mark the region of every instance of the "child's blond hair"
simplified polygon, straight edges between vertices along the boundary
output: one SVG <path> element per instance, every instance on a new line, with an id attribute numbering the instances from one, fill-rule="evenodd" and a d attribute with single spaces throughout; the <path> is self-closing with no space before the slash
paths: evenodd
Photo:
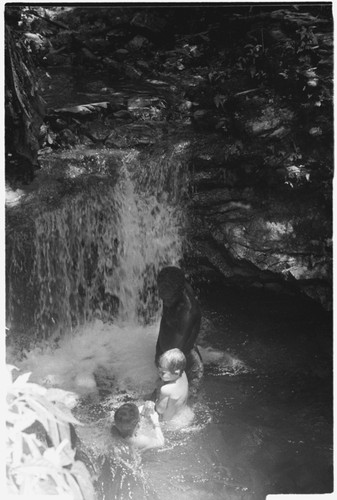
<path id="1" fill-rule="evenodd" d="M 168 369 L 172 374 L 179 370 L 181 375 L 184 371 L 186 366 L 186 358 L 183 352 L 179 348 L 175 348 L 164 352 L 159 359 L 159 365 Z"/>

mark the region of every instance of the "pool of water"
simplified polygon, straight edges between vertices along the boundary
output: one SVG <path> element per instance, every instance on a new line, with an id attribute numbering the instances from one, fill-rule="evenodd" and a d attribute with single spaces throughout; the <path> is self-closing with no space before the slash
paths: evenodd
<path id="1" fill-rule="evenodd" d="M 263 292 L 222 291 L 212 290 L 207 295 L 204 307 L 204 316 L 211 319 L 211 327 L 204 333 L 204 339 L 218 349 L 228 352 L 243 361 L 251 370 L 232 377 L 206 371 L 203 390 L 213 417 L 208 430 L 214 437 L 207 442 L 222 443 L 218 457 L 222 456 L 221 463 L 229 467 L 235 480 L 248 489 L 248 498 L 262 498 L 269 493 L 322 493 L 332 491 L 332 374 L 331 317 L 310 302 Z"/>
<path id="2" fill-rule="evenodd" d="M 78 435 L 98 471 L 97 483 L 102 498 L 121 500 L 125 498 L 165 500 L 175 498 L 190 500 L 245 499 L 261 499 L 270 493 L 329 493 L 333 489 L 332 412 L 332 370 L 331 317 L 311 302 L 257 291 L 252 292 L 223 289 L 203 289 L 199 297 L 203 311 L 200 344 L 205 364 L 205 374 L 199 394 L 189 402 L 195 414 L 194 423 L 178 431 L 165 431 L 165 448 L 145 452 L 140 459 L 121 464 L 113 457 L 113 443 L 110 433 L 113 412 L 124 401 L 141 403 L 143 396 L 155 385 L 156 375 L 153 358 L 159 323 L 150 326 L 126 325 L 112 325 L 96 322 L 81 329 L 58 343 L 58 347 L 32 350 L 20 367 L 31 370 L 33 379 L 48 384 L 54 384 L 83 395 L 74 412 L 83 425 L 77 428 Z"/>

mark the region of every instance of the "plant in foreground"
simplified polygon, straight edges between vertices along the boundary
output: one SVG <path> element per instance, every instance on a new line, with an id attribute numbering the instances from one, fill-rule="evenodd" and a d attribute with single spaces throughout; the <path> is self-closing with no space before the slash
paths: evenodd
<path id="1" fill-rule="evenodd" d="M 32 498 L 38 494 L 65 495 L 76 500 L 95 500 L 95 494 L 89 473 L 84 463 L 75 459 L 75 450 L 71 447 L 70 427 L 71 423 L 79 424 L 64 403 L 67 398 L 71 397 L 71 393 L 58 389 L 47 389 L 37 384 L 29 382 L 30 373 L 21 374 L 14 380 L 13 374 L 15 367 L 7 365 L 8 373 L 6 416 L 6 465 L 7 489 L 9 494 L 27 495 Z M 46 439 L 41 439 L 34 430 L 43 427 Z"/>

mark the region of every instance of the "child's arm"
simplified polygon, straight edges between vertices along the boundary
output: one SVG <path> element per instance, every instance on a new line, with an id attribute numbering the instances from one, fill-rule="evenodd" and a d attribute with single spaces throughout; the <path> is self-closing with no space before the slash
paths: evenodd
<path id="1" fill-rule="evenodd" d="M 156 440 L 157 445 L 155 446 L 163 446 L 164 444 L 164 438 L 159 422 L 159 418 L 158 413 L 154 411 L 150 416 L 150 418 L 153 424 L 155 430 Z"/>
<path id="2" fill-rule="evenodd" d="M 159 397 L 155 405 L 155 410 L 161 415 L 165 412 L 166 408 L 167 408 L 170 397 L 170 393 L 171 393 L 169 384 L 162 386 L 159 393 Z"/>
<path id="3" fill-rule="evenodd" d="M 160 447 L 164 445 L 164 438 L 159 422 L 159 418 L 157 413 L 154 411 L 149 417 L 153 425 L 154 429 L 154 433 L 148 434 L 149 433 L 142 434 L 138 434 L 134 437 L 130 439 L 130 442 L 141 452 L 149 449 L 156 448 Z"/>

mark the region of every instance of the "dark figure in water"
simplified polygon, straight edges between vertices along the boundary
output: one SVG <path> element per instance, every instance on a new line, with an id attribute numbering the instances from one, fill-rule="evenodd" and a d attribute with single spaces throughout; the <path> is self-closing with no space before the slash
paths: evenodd
<path id="1" fill-rule="evenodd" d="M 195 297 L 191 286 L 186 282 L 184 274 L 178 267 L 169 266 L 162 269 L 159 274 L 157 280 L 159 296 L 163 301 L 163 310 L 158 339 L 157 339 L 155 360 L 157 367 L 159 358 L 165 351 L 176 348 L 180 349 L 184 354 L 186 358 L 186 373 L 193 393 L 196 389 L 203 374 L 203 363 L 198 349 L 195 344 L 199 333 L 201 320 L 201 312 L 200 307 Z"/>

